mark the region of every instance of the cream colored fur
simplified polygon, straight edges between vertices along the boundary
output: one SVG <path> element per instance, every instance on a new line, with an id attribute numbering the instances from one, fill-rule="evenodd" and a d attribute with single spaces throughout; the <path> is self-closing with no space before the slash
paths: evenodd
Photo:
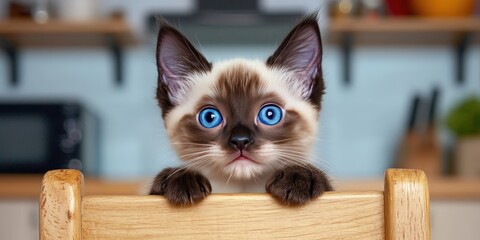
<path id="1" fill-rule="evenodd" d="M 176 133 L 177 125 L 182 123 L 179 121 L 187 114 L 191 114 L 197 111 L 195 107 L 203 96 L 213 94 L 215 84 L 221 74 L 227 70 L 239 66 L 245 67 L 258 74 L 260 79 L 265 87 L 259 91 L 265 93 L 273 93 L 285 99 L 285 110 L 294 110 L 306 120 L 308 124 L 308 132 L 312 134 L 301 139 L 306 150 L 310 151 L 314 141 L 317 130 L 318 122 L 318 110 L 311 104 L 302 97 L 302 87 L 291 83 L 299 82 L 293 80 L 296 76 L 284 69 L 274 69 L 267 67 L 264 62 L 254 60 L 234 59 L 213 64 L 213 68 L 209 73 L 203 74 L 196 74 L 188 77 L 192 85 L 189 91 L 183 95 L 183 99 L 178 99 L 181 103 L 165 116 L 165 125 L 170 139 L 174 139 Z M 255 165 L 250 165 L 243 168 L 232 169 L 234 177 L 214 171 L 208 171 L 204 169 L 197 169 L 211 181 L 214 192 L 258 192 L 264 191 L 265 181 L 265 176 L 274 169 L 261 169 Z M 264 161 L 269 162 L 274 161 L 273 157 L 268 157 L 270 152 L 275 151 L 274 144 L 265 144 L 258 152 L 265 157 Z M 221 148 L 212 149 L 212 152 L 221 153 Z"/>

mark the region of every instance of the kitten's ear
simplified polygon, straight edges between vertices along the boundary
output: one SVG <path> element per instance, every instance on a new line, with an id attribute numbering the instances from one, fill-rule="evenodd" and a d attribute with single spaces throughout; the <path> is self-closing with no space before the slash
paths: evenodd
<path id="1" fill-rule="evenodd" d="M 322 46 L 319 28 L 315 14 L 306 18 L 296 25 L 283 41 L 274 54 L 267 59 L 267 66 L 282 68 L 291 71 L 295 74 L 295 78 L 291 84 L 298 89 L 302 97 L 309 100 L 314 104 L 320 106 L 321 96 L 323 95 L 324 87 L 321 64 L 322 58 Z"/>
<path id="2" fill-rule="evenodd" d="M 181 102 L 188 93 L 192 84 L 190 76 L 195 73 L 203 72 L 207 72 L 211 70 L 211 65 L 202 54 L 198 52 L 190 42 L 177 30 L 165 21 L 160 20 L 160 29 L 158 34 L 156 58 L 158 73 L 157 99 L 162 110 L 163 117 L 172 108 Z"/>

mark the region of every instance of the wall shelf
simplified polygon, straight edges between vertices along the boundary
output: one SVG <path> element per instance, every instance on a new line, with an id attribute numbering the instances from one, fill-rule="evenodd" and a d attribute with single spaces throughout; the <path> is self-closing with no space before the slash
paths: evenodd
<path id="1" fill-rule="evenodd" d="M 346 84 L 350 83 L 351 79 L 351 50 L 354 43 L 362 43 L 376 45 L 381 44 L 385 45 L 392 44 L 451 44 L 454 46 L 456 55 L 456 78 L 458 83 L 463 83 L 464 79 L 464 64 L 465 52 L 468 45 L 477 39 L 480 32 L 480 18 L 471 17 L 459 18 L 431 18 L 406 17 L 402 18 L 384 18 L 376 19 L 342 18 L 335 18 L 330 21 L 329 28 L 329 41 L 341 45 L 343 57 L 344 72 L 343 77 Z"/>
<path id="2" fill-rule="evenodd" d="M 22 47 L 47 47 L 51 48 L 64 47 L 80 47 L 100 45 L 104 45 L 109 47 L 114 63 L 114 68 L 115 80 L 120 85 L 123 81 L 123 75 L 122 70 L 123 66 L 122 57 L 122 47 L 131 44 L 135 43 L 135 39 L 129 26 L 122 18 L 116 19 L 99 20 L 87 22 L 70 22 L 54 20 L 41 24 L 28 20 L 8 20 L 0 21 L 0 46 L 4 49 L 9 60 L 10 67 L 10 84 L 16 86 L 19 82 L 18 49 Z"/>
<path id="3" fill-rule="evenodd" d="M 410 33 L 420 32 L 421 33 L 444 32 L 480 32 L 480 18 L 475 18 L 471 17 L 465 18 L 430 18 L 408 17 L 403 18 L 392 18 L 372 19 L 340 18 L 332 19 L 330 26 L 330 32 L 336 33 L 349 32 L 368 32 L 385 33 L 385 34 L 397 32 Z"/>

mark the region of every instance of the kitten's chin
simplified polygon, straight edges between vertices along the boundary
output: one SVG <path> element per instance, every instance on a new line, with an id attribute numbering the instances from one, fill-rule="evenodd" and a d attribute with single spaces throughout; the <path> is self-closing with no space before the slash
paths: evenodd
<path id="1" fill-rule="evenodd" d="M 251 155 L 243 153 L 235 156 L 232 156 L 231 159 L 225 167 L 224 171 L 229 178 L 240 180 L 246 180 L 255 178 L 263 174 L 264 170 L 264 166 L 257 161 Z"/>
<path id="2" fill-rule="evenodd" d="M 252 158 L 245 156 L 241 155 L 237 157 L 235 157 L 230 163 L 229 161 L 228 165 L 235 164 L 244 164 L 242 165 L 249 164 L 260 164 Z"/>
<path id="3" fill-rule="evenodd" d="M 224 170 L 226 174 L 230 178 L 240 180 L 246 180 L 253 179 L 263 174 L 264 170 L 262 165 L 255 163 L 250 160 L 242 159 L 243 160 L 238 160 L 234 161 L 226 166 Z"/>

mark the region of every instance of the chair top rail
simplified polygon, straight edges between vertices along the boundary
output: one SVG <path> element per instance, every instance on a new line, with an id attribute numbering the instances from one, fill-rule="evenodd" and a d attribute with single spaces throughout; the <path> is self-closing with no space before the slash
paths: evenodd
<path id="1" fill-rule="evenodd" d="M 384 239 L 384 203 L 383 192 L 377 191 L 367 192 L 327 192 L 320 198 L 303 207 L 283 207 L 267 194 L 213 194 L 196 206 L 190 207 L 177 207 L 170 205 L 162 196 L 85 196 L 82 201 L 82 239 L 89 239 L 191 239 L 194 235 L 194 239 L 277 239 L 286 238 L 319 239 Z"/>
<path id="2" fill-rule="evenodd" d="M 284 238 L 319 239 L 430 239 L 429 204 L 429 195 L 427 179 L 424 173 L 418 170 L 388 169 L 385 175 L 385 191 L 347 192 L 328 192 L 305 206 L 297 207 L 282 206 L 267 194 L 213 194 L 196 206 L 190 207 L 176 207 L 171 205 L 161 196 L 83 196 L 83 175 L 77 170 L 57 170 L 48 172 L 43 178 L 40 199 L 40 239 L 193 239 L 280 239 Z"/>

